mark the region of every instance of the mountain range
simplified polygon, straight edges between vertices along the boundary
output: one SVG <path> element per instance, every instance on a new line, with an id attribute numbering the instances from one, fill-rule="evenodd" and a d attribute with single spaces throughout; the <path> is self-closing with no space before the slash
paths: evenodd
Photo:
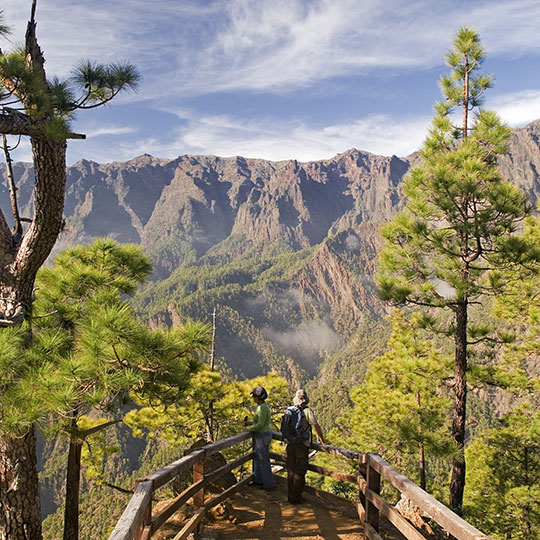
<path id="1" fill-rule="evenodd" d="M 303 163 L 292 160 L 276 162 L 247 158 L 184 155 L 172 160 L 143 155 L 129 161 L 103 164 L 83 160 L 68 168 L 65 209 L 66 225 L 55 250 L 74 243 L 86 243 L 98 236 L 110 236 L 121 242 L 139 243 L 153 260 L 155 269 L 151 281 L 135 296 L 134 303 L 139 316 L 155 326 L 175 324 L 188 316 L 208 320 L 217 305 L 217 354 L 223 366 L 238 376 L 255 376 L 273 368 L 298 386 L 313 378 L 318 392 L 329 381 L 342 380 L 342 400 L 348 387 L 362 378 L 368 360 L 381 349 L 385 333 L 384 316 L 388 308 L 378 300 L 373 281 L 377 252 L 380 247 L 379 226 L 393 216 L 403 203 L 399 185 L 412 164 L 418 162 L 418 155 L 385 157 L 351 149 L 330 159 Z M 507 154 L 498 163 L 504 176 L 521 185 L 535 205 L 540 195 L 540 120 L 513 131 Z M 22 216 L 31 216 L 32 165 L 16 162 L 14 170 Z M 0 189 L 1 208 L 10 208 L 5 184 Z"/>

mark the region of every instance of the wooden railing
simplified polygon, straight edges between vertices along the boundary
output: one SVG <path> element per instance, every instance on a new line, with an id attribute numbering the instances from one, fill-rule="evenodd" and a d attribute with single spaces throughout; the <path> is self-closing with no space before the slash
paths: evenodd
<path id="1" fill-rule="evenodd" d="M 251 439 L 251 432 L 243 432 L 229 438 L 205 446 L 139 481 L 134 494 L 108 540 L 148 540 L 179 509 L 191 498 L 198 509 L 173 540 L 184 540 L 199 527 L 206 512 L 214 506 L 225 500 L 248 484 L 254 475 L 249 474 L 221 493 L 205 501 L 204 487 L 241 466 L 254 457 L 253 451 L 249 451 L 233 461 L 215 470 L 208 472 L 203 471 L 205 458 Z M 458 516 L 415 484 L 376 454 L 364 454 L 346 449 L 312 443 L 311 447 L 316 450 L 353 461 L 356 472 L 351 474 L 330 470 L 310 463 L 308 469 L 317 473 L 355 484 L 359 487 L 361 501 L 353 503 L 363 524 L 365 538 L 369 540 L 383 540 L 380 531 L 380 516 L 384 517 L 409 540 L 426 540 L 424 536 L 392 506 L 381 497 L 381 480 L 386 481 L 419 508 L 422 513 L 427 516 L 458 540 L 493 540 Z M 193 483 L 157 513 L 152 514 L 152 501 L 156 490 L 189 469 L 193 469 Z M 285 463 L 285 455 L 271 452 L 271 457 L 278 462 Z M 273 439 L 281 440 L 281 433 L 273 432 Z M 314 490 L 324 495 L 320 490 Z"/>

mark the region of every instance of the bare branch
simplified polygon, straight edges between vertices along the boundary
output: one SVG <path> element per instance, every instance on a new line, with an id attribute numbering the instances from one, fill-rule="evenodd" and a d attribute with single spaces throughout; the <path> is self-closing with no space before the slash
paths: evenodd
<path id="1" fill-rule="evenodd" d="M 13 213 L 14 225 L 12 234 L 13 236 L 12 241 L 15 246 L 19 244 L 22 236 L 22 226 L 20 218 L 17 200 L 16 188 L 13 173 L 12 162 L 7 142 L 7 138 L 5 134 L 2 134 L 2 139 L 3 149 L 6 161 L 6 169 L 12 212 Z"/>

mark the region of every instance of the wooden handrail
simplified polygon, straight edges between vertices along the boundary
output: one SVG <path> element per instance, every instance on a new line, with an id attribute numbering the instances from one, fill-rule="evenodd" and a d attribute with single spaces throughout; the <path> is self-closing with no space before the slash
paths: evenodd
<path id="1" fill-rule="evenodd" d="M 369 466 L 377 471 L 381 476 L 402 493 L 405 497 L 409 499 L 428 516 L 435 521 L 449 533 L 459 540 L 493 540 L 490 536 L 486 535 L 474 527 L 419 487 L 380 457 L 378 454 L 369 454 Z"/>
<path id="2" fill-rule="evenodd" d="M 144 514 L 149 507 L 153 493 L 152 482 L 147 481 L 139 483 L 128 505 L 122 515 L 117 525 L 110 536 L 108 540 L 129 540 L 139 538 L 143 530 L 144 518 Z"/>
<path id="3" fill-rule="evenodd" d="M 191 497 L 200 507 L 173 540 L 184 540 L 198 528 L 207 511 L 245 486 L 253 478 L 252 473 L 209 500 L 205 500 L 203 488 L 253 458 L 254 454 L 251 450 L 233 461 L 213 471 L 205 471 L 203 465 L 205 458 L 223 450 L 232 447 L 252 438 L 252 433 L 245 431 L 223 440 L 206 445 L 140 480 L 133 496 L 108 540 L 147 540 Z M 353 474 L 334 471 L 311 463 L 308 469 L 317 473 L 357 485 L 361 494 L 361 502 L 353 502 L 363 523 L 365 538 L 369 540 L 383 540 L 379 528 L 379 515 L 384 517 L 409 540 L 420 540 L 425 537 L 394 508 L 380 496 L 381 479 L 388 482 L 440 526 L 458 540 L 494 540 L 468 523 L 419 487 L 376 454 L 364 454 L 352 450 L 311 442 L 311 449 L 353 461 L 357 472 Z M 152 516 L 151 507 L 154 491 L 191 467 L 194 471 L 194 482 L 158 513 Z M 283 454 L 271 453 L 271 457 L 282 464 L 285 460 Z M 272 432 L 273 440 L 283 440 L 280 432 Z"/>

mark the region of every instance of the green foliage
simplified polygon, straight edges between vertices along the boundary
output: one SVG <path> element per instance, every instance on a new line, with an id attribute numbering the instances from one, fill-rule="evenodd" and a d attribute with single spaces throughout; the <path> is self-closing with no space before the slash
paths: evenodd
<path id="1" fill-rule="evenodd" d="M 371 362 L 363 385 L 356 387 L 350 395 L 354 406 L 338 419 L 338 428 L 332 435 L 339 445 L 360 451 L 377 453 L 413 480 L 419 483 L 421 462 L 419 454 L 421 447 L 429 461 L 446 458 L 454 452 L 448 432 L 448 414 L 450 403 L 445 391 L 444 382 L 449 373 L 448 360 L 442 357 L 431 341 L 426 339 L 418 328 L 418 315 L 407 317 L 403 312 L 395 311 L 391 318 L 393 329 L 386 353 Z M 440 495 L 441 484 L 445 482 L 444 478 L 435 477 L 428 472 L 428 489 Z"/>
<path id="2" fill-rule="evenodd" d="M 75 111 L 97 107 L 110 101 L 123 90 L 136 90 L 141 76 L 131 63 L 123 63 L 99 64 L 88 61 L 81 61 L 74 69 L 71 77 L 62 80 L 57 77 L 47 81 L 43 66 L 43 60 L 33 56 L 28 60 L 25 47 L 19 47 L 10 52 L 0 54 L 0 101 L 9 106 L 11 111 L 16 109 L 33 119 L 35 132 L 53 141 L 63 141 L 70 137 L 70 122 Z M 5 35 L 8 29 L 1 20 L 0 25 L 0 35 Z"/>
<path id="3" fill-rule="evenodd" d="M 164 403 L 173 402 L 187 385 L 190 374 L 198 368 L 197 353 L 205 350 L 209 341 L 208 326 L 188 321 L 183 327 L 167 330 L 152 331 L 136 321 L 125 295 L 133 293 L 139 283 L 149 275 L 152 267 L 138 246 L 120 245 L 109 239 L 98 239 L 91 245 L 71 248 L 57 256 L 53 267 L 40 270 L 37 280 L 38 291 L 34 308 L 34 324 L 35 346 L 48 353 L 49 363 L 42 376 L 47 390 L 41 397 L 44 411 L 59 415 L 60 423 L 53 422 L 51 428 L 69 431 L 76 438 L 77 431 L 73 431 L 72 420 L 96 408 L 111 412 L 126 401 L 129 391 L 146 395 L 148 399 L 158 399 Z"/>
<path id="4" fill-rule="evenodd" d="M 538 277 L 540 266 L 536 261 L 530 261 L 523 270 L 512 269 L 498 272 L 495 279 L 507 284 L 505 294 L 498 297 L 494 306 L 494 314 L 502 319 L 506 325 L 505 332 L 511 339 L 506 340 L 500 356 L 499 369 L 508 389 L 519 395 L 534 393 L 540 394 L 540 380 L 538 370 L 534 371 L 533 367 L 540 345 L 540 288 Z M 527 220 L 522 239 L 533 249 L 540 250 L 540 219 L 537 217 Z"/>
<path id="5" fill-rule="evenodd" d="M 422 164 L 412 168 L 402 186 L 407 199 L 406 206 L 398 216 L 382 229 L 385 245 L 379 256 L 380 272 L 378 279 L 381 297 L 399 304 L 417 305 L 429 312 L 432 330 L 453 339 L 455 346 L 455 394 L 452 436 L 459 450 L 454 459 L 450 498 L 452 508 L 460 512 L 465 481 L 463 466 L 466 417 L 466 398 L 467 370 L 473 366 L 471 351 L 475 346 L 498 340 L 495 327 L 487 325 L 485 314 L 480 321 L 472 319 L 470 307 L 502 293 L 508 283 L 498 275 L 500 269 L 518 269 L 540 258 L 540 252 L 523 238 L 516 235 L 519 226 L 531 210 L 526 194 L 510 182 L 503 180 L 497 167 L 497 157 L 505 151 L 510 131 L 493 112 L 479 111 L 470 125 L 469 112 L 480 103 L 483 91 L 491 85 L 491 79 L 478 73 L 484 54 L 476 32 L 462 27 L 455 36 L 453 49 L 447 57 L 447 63 L 452 69 L 451 74 L 441 79 L 441 87 L 446 101 L 436 105 L 432 126 L 421 152 Z M 451 113 L 455 106 L 462 108 L 462 125 L 458 128 L 452 124 Z M 475 377 L 492 383 L 496 381 L 494 373 L 478 369 Z M 447 312 L 454 321 L 444 327 L 435 312 Z"/>
<path id="6" fill-rule="evenodd" d="M 299 296 L 291 287 L 292 276 L 309 260 L 313 253 L 312 249 L 290 254 L 279 254 L 267 257 L 251 256 L 240 257 L 228 263 L 217 259 L 210 264 L 180 267 L 166 280 L 150 284 L 135 297 L 134 306 L 141 318 L 160 318 L 165 314 L 173 313 L 183 319 L 212 313 L 214 307 L 218 307 L 217 324 L 218 354 L 234 359 L 235 374 L 250 378 L 267 370 L 275 371 L 289 380 L 301 381 L 304 375 L 290 357 L 294 352 L 283 347 L 279 350 L 265 335 L 265 328 L 277 332 L 293 332 L 307 317 L 315 319 L 323 316 L 322 311 L 307 314 L 303 312 L 308 302 L 301 304 Z M 306 355 L 304 367 L 314 360 Z M 303 363 L 302 351 L 298 351 L 299 363 Z"/>
<path id="7" fill-rule="evenodd" d="M 524 539 L 531 540 L 540 538 L 540 413 L 530 408 L 522 406 L 502 419 L 498 427 L 487 431 L 470 445 L 467 450 L 468 469 L 465 508 L 467 519 L 487 533 L 503 540 Z"/>
<path id="8" fill-rule="evenodd" d="M 494 295 L 501 293 L 504 284 L 490 278 L 489 271 L 494 271 L 503 265 L 517 266 L 538 254 L 530 252 L 528 243 L 514 235 L 519 224 L 531 211 L 526 195 L 517 186 L 501 178 L 496 162 L 497 156 L 505 151 L 510 131 L 493 112 L 479 111 L 470 128 L 465 117 L 460 131 L 453 126 L 450 115 L 455 105 L 467 110 L 478 105 L 483 90 L 489 86 L 490 77 L 476 75 L 484 56 L 477 33 L 462 27 L 455 36 L 453 51 L 448 54 L 447 62 L 453 68 L 450 75 L 442 79 L 442 88 L 447 102 L 437 104 L 432 126 L 421 153 L 422 163 L 412 169 L 402 185 L 407 201 L 405 209 L 381 231 L 386 244 L 380 256 L 379 286 L 383 299 L 438 308 L 451 308 L 458 302 L 470 302 L 489 294 Z"/>
<path id="9" fill-rule="evenodd" d="M 181 400 L 171 406 L 144 406 L 146 401 L 140 400 L 141 407 L 127 413 L 123 421 L 132 429 L 134 436 L 146 436 L 150 438 L 165 441 L 168 446 L 179 448 L 187 447 L 206 436 L 208 423 L 211 418 L 214 439 L 218 440 L 243 431 L 243 417 L 252 415 L 253 401 L 249 393 L 257 386 L 264 386 L 269 394 L 268 402 L 274 412 L 273 429 L 278 429 L 280 420 L 275 413 L 284 409 L 288 401 L 288 386 L 285 380 L 274 373 L 252 379 L 223 383 L 220 373 L 203 366 L 190 380 L 190 386 L 184 393 Z"/>
<path id="10" fill-rule="evenodd" d="M 386 320 L 373 320 L 366 317 L 365 321 L 360 325 L 344 345 L 323 362 L 316 377 L 309 381 L 306 385 L 320 425 L 326 432 L 336 426 L 336 418 L 352 405 L 349 395 L 351 388 L 364 382 L 365 377 L 369 364 L 378 356 L 382 355 L 386 350 L 391 328 Z"/>
<path id="11" fill-rule="evenodd" d="M 461 27 L 456 34 L 454 41 L 454 49 L 449 51 L 445 59 L 447 64 L 453 69 L 449 75 L 441 77 L 440 84 L 442 92 L 451 106 L 460 106 L 467 105 L 472 108 L 481 105 L 484 90 L 492 86 L 492 76 L 480 73 L 481 65 L 485 57 L 485 52 L 482 47 L 478 33 L 474 30 L 466 27 Z M 462 83 L 467 75 L 469 79 L 469 90 L 468 95 L 464 95 Z"/>
<path id="12" fill-rule="evenodd" d="M 16 434 L 23 433 L 32 423 L 40 411 L 39 403 L 33 390 L 33 381 L 39 382 L 41 374 L 39 366 L 33 366 L 33 355 L 23 353 L 28 344 L 29 336 L 27 328 L 23 327 L 1 328 L 0 333 L 0 423 L 4 432 Z"/>

